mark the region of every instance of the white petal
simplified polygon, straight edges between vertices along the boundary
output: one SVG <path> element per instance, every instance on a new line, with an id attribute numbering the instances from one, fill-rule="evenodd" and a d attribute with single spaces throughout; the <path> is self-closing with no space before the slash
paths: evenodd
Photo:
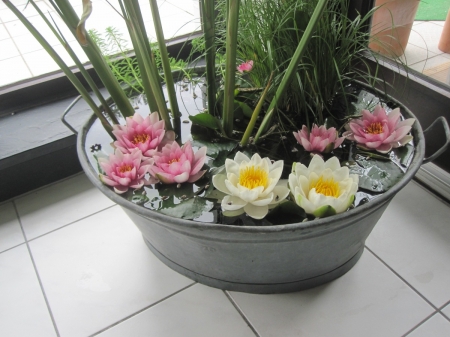
<path id="1" fill-rule="evenodd" d="M 244 207 L 247 203 L 238 197 L 234 196 L 230 196 L 228 195 L 223 198 L 221 205 L 222 209 L 228 211 L 232 211 L 240 209 Z"/>
<path id="2" fill-rule="evenodd" d="M 249 158 L 244 154 L 241 152 L 237 152 L 235 156 L 234 161 L 239 164 L 241 164 L 243 162 L 248 162 L 246 163 L 250 162 L 250 158 Z"/>
<path id="3" fill-rule="evenodd" d="M 349 170 L 348 167 L 345 166 L 338 169 L 333 172 L 333 177 L 335 181 L 342 181 L 348 178 L 349 174 Z"/>
<path id="4" fill-rule="evenodd" d="M 277 181 L 279 180 L 282 174 L 283 168 L 284 167 L 277 167 L 269 172 L 269 178 L 273 179 Z"/>
<path id="5" fill-rule="evenodd" d="M 311 172 L 316 172 L 319 174 L 323 171 L 324 167 L 324 161 L 321 156 L 317 155 L 314 155 L 308 167 L 308 171 Z"/>
<path id="6" fill-rule="evenodd" d="M 273 201 L 274 195 L 275 194 L 271 193 L 265 197 L 261 197 L 255 200 L 250 203 L 256 206 L 262 206 L 270 204 Z"/>
<path id="7" fill-rule="evenodd" d="M 271 201 L 271 204 L 277 204 L 281 202 L 286 199 L 286 198 L 289 194 L 290 191 L 286 186 L 278 185 L 274 188 L 273 192 L 274 196 L 272 203 Z"/>
<path id="8" fill-rule="evenodd" d="M 334 171 L 341 167 L 339 160 L 337 157 L 333 156 L 325 162 L 324 167 L 325 168 L 329 168 Z"/>
<path id="9" fill-rule="evenodd" d="M 218 174 L 213 176 L 212 181 L 215 188 L 222 192 L 226 194 L 231 194 L 231 193 L 225 184 L 226 176 L 223 174 Z"/>
<path id="10" fill-rule="evenodd" d="M 272 164 L 271 163 L 270 169 L 271 171 L 276 169 L 279 168 L 283 169 L 284 163 L 284 161 L 282 160 L 278 160 L 280 161 L 277 161 Z"/>
<path id="11" fill-rule="evenodd" d="M 239 171 L 240 165 L 236 162 L 230 159 L 226 159 L 225 163 L 225 167 L 227 174 L 232 173 L 236 175 L 239 175 Z"/>
<path id="12" fill-rule="evenodd" d="M 260 193 L 259 189 L 255 189 L 257 188 L 250 190 L 245 188 L 240 191 L 239 196 L 242 199 L 247 202 L 252 202 L 254 201 L 259 197 Z"/>
<path id="13" fill-rule="evenodd" d="M 252 156 L 251 161 L 254 165 L 258 165 L 259 166 L 262 160 L 259 154 L 257 153 L 256 153 Z"/>
<path id="14" fill-rule="evenodd" d="M 268 211 L 268 206 L 255 206 L 251 204 L 247 204 L 244 208 L 244 211 L 251 217 L 255 219 L 261 219 L 265 217 L 267 215 Z"/>
<path id="15" fill-rule="evenodd" d="M 312 214 L 315 210 L 316 208 L 314 204 L 310 202 L 307 197 L 300 194 L 296 194 L 295 196 L 295 200 L 298 205 L 302 208 L 303 208 L 306 213 L 308 214 Z"/>
<path id="16" fill-rule="evenodd" d="M 225 185 L 229 191 L 230 192 L 229 194 L 238 196 L 240 193 L 239 189 L 233 184 L 229 181 L 231 180 L 226 179 L 225 181 Z"/>

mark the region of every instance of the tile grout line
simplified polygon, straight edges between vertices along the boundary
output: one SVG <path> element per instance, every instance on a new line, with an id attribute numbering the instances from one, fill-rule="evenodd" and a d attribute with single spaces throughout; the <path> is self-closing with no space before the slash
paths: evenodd
<path id="1" fill-rule="evenodd" d="M 369 248 L 365 245 L 365 249 L 366 249 L 371 253 L 383 264 L 401 280 L 409 287 L 426 302 L 437 312 L 441 311 L 433 304 L 423 295 L 414 287 L 408 282 L 397 272 L 383 260 Z"/>
<path id="2" fill-rule="evenodd" d="M 5 24 L 4 23 L 4 27 L 12 41 L 14 45 L 19 53 L 21 59 L 22 59 L 26 66 L 31 76 L 30 78 L 32 78 L 34 77 L 33 73 L 30 68 L 23 56 L 21 51 L 16 43 L 16 42 Z"/>
<path id="3" fill-rule="evenodd" d="M 169 295 L 141 309 L 110 325 L 88 336 L 89 337 L 93 337 L 98 335 L 114 327 L 131 318 L 151 308 L 164 301 L 168 299 L 197 284 L 197 282 L 193 282 L 193 283 Z"/>
<path id="4" fill-rule="evenodd" d="M 247 318 L 242 310 L 227 291 L 223 290 L 223 291 L 225 295 L 229 300 L 234 307 L 238 312 L 245 322 L 255 335 L 257 337 L 261 337 L 257 330 L 256 329 L 251 323 L 249 319 Z"/>
<path id="5" fill-rule="evenodd" d="M 404 334 L 403 333 L 402 337 L 406 337 L 421 326 L 430 319 L 434 316 L 440 312 L 437 311 L 431 314 L 421 321 L 419 323 L 409 330 Z"/>
<path id="6" fill-rule="evenodd" d="M 384 265 L 392 272 L 410 288 L 434 309 L 434 312 L 421 321 L 411 329 L 401 336 L 405 337 L 422 325 L 431 318 L 437 314 L 443 315 L 445 319 L 450 320 L 441 310 L 450 304 L 450 301 L 449 301 L 439 308 L 434 305 L 423 295 L 414 287 L 401 276 L 391 267 L 383 260 L 369 248 L 365 244 L 365 248 L 371 253 Z"/>
<path id="7" fill-rule="evenodd" d="M 53 314 L 44 288 L 33 256 L 21 221 L 17 207 L 14 201 L 13 200 L 13 204 L 16 214 L 17 218 L 21 228 L 23 236 L 24 236 L 26 246 L 37 278 L 46 304 L 47 308 L 48 311 L 54 327 L 57 337 L 61 337 Z"/>
<path id="8" fill-rule="evenodd" d="M 26 244 L 26 242 L 22 242 L 24 243 L 21 243 L 9 248 L 2 251 L 0 251 L 0 254 L 4 253 L 20 246 Z"/>
<path id="9" fill-rule="evenodd" d="M 55 232 L 74 224 L 89 217 L 96 215 L 102 212 L 110 209 L 119 205 L 115 204 L 102 209 L 97 211 L 91 214 L 85 216 L 69 223 L 52 230 L 38 236 L 31 239 L 27 240 L 27 242 L 30 242 L 43 237 L 47 235 Z"/>
<path id="10" fill-rule="evenodd" d="M 57 185 L 58 184 L 76 177 L 85 174 L 83 173 L 85 172 L 81 171 L 74 174 L 56 181 L 54 181 L 46 185 L 38 187 L 35 189 L 25 192 L 22 194 L 13 197 L 2 201 L 0 202 L 0 206 L 13 201 L 40 191 L 51 186 Z"/>
<path id="11" fill-rule="evenodd" d="M 448 306 L 450 306 L 450 301 L 448 301 L 448 302 L 444 304 L 444 305 L 439 308 L 439 311 L 442 315 L 446 319 L 450 322 L 450 317 L 446 315 L 446 314 L 441 311 Z"/>

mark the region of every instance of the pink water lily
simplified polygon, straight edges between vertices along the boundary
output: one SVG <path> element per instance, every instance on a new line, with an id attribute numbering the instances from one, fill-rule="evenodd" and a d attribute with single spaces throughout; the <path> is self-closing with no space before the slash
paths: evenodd
<path id="1" fill-rule="evenodd" d="M 144 118 L 136 112 L 132 117 L 127 117 L 125 126 L 117 125 L 113 125 L 113 133 L 117 139 L 113 145 L 123 153 L 129 153 L 136 148 L 140 150 L 145 157 L 151 157 L 166 144 L 175 140 L 175 133 L 172 131 L 165 131 L 164 126 L 164 121 L 160 120 L 157 111 Z"/>
<path id="2" fill-rule="evenodd" d="M 253 66 L 253 61 L 251 60 L 240 64 L 237 68 L 237 70 L 241 73 L 248 72 L 252 70 Z"/>
<path id="3" fill-rule="evenodd" d="M 344 132 L 343 136 L 350 140 L 355 141 L 362 147 L 369 150 L 375 150 L 381 153 L 387 153 L 393 148 L 403 146 L 413 139 L 412 135 L 408 135 L 415 120 L 414 117 L 401 121 L 401 114 L 399 108 L 395 109 L 387 115 L 385 109 L 379 105 L 375 107 L 373 114 L 366 110 L 362 110 L 362 117 L 351 121 L 345 126 L 348 131 Z"/>
<path id="4" fill-rule="evenodd" d="M 161 152 L 154 155 L 154 164 L 150 169 L 150 174 L 165 184 L 190 182 L 193 183 L 202 177 L 206 171 L 201 169 L 206 159 L 206 147 L 202 147 L 194 154 L 191 143 L 188 140 L 181 148 L 176 141 L 164 146 Z"/>
<path id="5" fill-rule="evenodd" d="M 334 149 L 340 146 L 345 139 L 345 137 L 338 138 L 338 134 L 335 128 L 331 127 L 328 129 L 323 125 L 319 127 L 314 123 L 311 132 L 308 129 L 304 124 L 299 132 L 293 132 L 294 136 L 300 145 L 302 145 L 306 151 L 316 154 L 323 153 L 329 153 Z"/>
<path id="6" fill-rule="evenodd" d="M 99 179 L 105 184 L 114 187 L 114 191 L 119 194 L 126 192 L 130 188 L 139 189 L 144 185 L 148 185 L 156 182 L 156 180 L 151 177 L 147 180 L 145 177 L 153 163 L 153 159 L 144 158 L 140 150 L 138 149 L 134 149 L 129 153 L 122 153 L 120 149 L 116 149 L 114 154 L 109 155 L 109 158 L 99 158 L 98 160 L 99 164 L 106 174 L 99 174 Z"/>

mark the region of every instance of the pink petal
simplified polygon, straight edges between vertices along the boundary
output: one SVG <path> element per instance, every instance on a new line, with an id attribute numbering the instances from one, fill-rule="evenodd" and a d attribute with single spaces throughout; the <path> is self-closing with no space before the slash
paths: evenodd
<path id="1" fill-rule="evenodd" d="M 201 171 L 200 171 L 193 175 L 192 174 L 188 180 L 189 183 L 193 183 L 200 179 L 207 171 L 205 170 Z"/>

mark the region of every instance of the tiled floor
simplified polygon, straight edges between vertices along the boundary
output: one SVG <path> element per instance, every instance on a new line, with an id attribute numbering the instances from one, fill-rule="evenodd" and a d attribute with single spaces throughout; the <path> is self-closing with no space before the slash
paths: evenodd
<path id="1" fill-rule="evenodd" d="M 166 267 L 148 249 L 138 231 L 121 209 L 95 189 L 83 173 L 6 202 L 0 205 L 0 337 L 76 336 L 145 337 L 239 337 L 300 337 L 372 337 L 439 337 L 450 336 L 450 227 L 450 207 L 413 181 L 396 196 L 366 242 L 366 250 L 355 267 L 339 279 L 317 288 L 290 294 L 260 295 L 223 291 L 198 284 Z"/>
<path id="2" fill-rule="evenodd" d="M 28 31 L 4 3 L 0 1 L 0 87 L 15 82 L 55 71 L 59 69 L 57 65 Z M 159 8 L 165 37 L 170 38 L 192 32 L 199 29 L 199 0 L 158 0 Z M 128 36 L 125 23 L 112 7 L 105 0 L 93 0 L 93 12 L 86 24 L 87 29 L 95 29 L 102 34 L 108 26 L 112 26 L 124 34 L 124 39 Z M 42 20 L 36 10 L 30 4 L 25 8 L 26 0 L 10 0 L 31 22 L 55 49 L 58 54 L 70 65 L 74 64 L 57 39 Z M 63 29 L 64 25 L 62 21 L 57 18 L 53 9 L 48 0 L 34 0 L 40 9 L 48 16 L 51 14 L 69 42 L 75 40 L 72 34 Z M 149 1 L 141 1 L 141 8 L 149 38 L 155 40 L 155 36 Z M 81 47 L 73 42 L 72 46 L 82 62 L 88 61 Z M 77 12 L 81 12 L 81 0 L 70 0 Z M 109 2 L 119 9 L 118 0 L 110 0 Z M 127 46 L 131 48 L 131 42 Z"/>
<path id="3" fill-rule="evenodd" d="M 448 85 L 450 85 L 450 54 L 442 52 L 438 47 L 444 24 L 444 21 L 426 21 L 421 22 L 415 22 L 405 50 L 405 54 L 401 59 L 412 69 L 424 74 Z"/>

